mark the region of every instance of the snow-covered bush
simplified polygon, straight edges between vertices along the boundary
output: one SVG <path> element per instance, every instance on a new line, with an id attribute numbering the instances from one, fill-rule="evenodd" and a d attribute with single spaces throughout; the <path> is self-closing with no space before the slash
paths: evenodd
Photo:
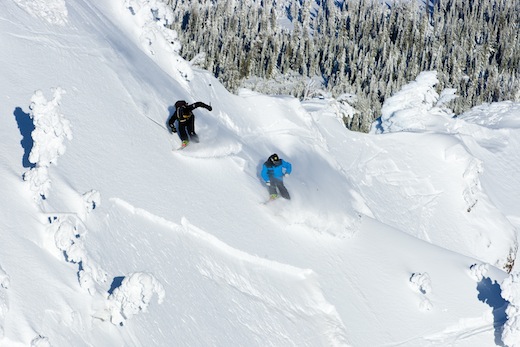
<path id="1" fill-rule="evenodd" d="M 56 164 L 59 156 L 64 154 L 66 148 L 65 143 L 65 139 L 72 140 L 72 133 L 69 121 L 63 117 L 60 111 L 60 104 L 61 98 L 65 91 L 58 87 L 53 90 L 53 99 L 48 102 L 41 90 L 36 91 L 31 99 L 30 114 L 35 128 L 31 135 L 33 139 L 33 147 L 29 155 L 29 161 L 36 165 L 24 174 L 24 180 L 29 182 L 31 189 L 35 194 L 34 199 L 36 201 L 47 196 L 51 183 L 48 174 L 47 168 L 52 164 Z"/>
<path id="2" fill-rule="evenodd" d="M 463 192 L 463 197 L 467 204 L 467 212 L 470 212 L 477 203 L 479 197 L 481 193 L 481 185 L 479 175 L 483 172 L 482 163 L 479 159 L 473 158 L 469 164 L 466 170 L 463 175 L 466 186 Z"/>
<path id="3" fill-rule="evenodd" d="M 453 111 L 445 107 L 447 103 L 455 98 L 455 89 L 449 89 L 445 90 L 439 95 L 434 87 L 439 83 L 436 71 L 424 71 L 419 74 L 415 80 L 407 84 L 398 92 L 384 102 L 381 111 L 381 117 L 372 126 L 371 133 L 380 133 L 395 132 L 407 130 L 421 131 L 427 129 L 431 129 L 437 125 L 442 127 L 453 115 Z"/>
<path id="4" fill-rule="evenodd" d="M 95 190 L 91 190 L 91 191 L 84 193 L 82 197 L 85 205 L 85 209 L 87 214 L 91 212 L 94 209 L 101 204 L 101 199 L 100 194 L 99 192 Z"/>
<path id="5" fill-rule="evenodd" d="M 31 117 L 34 123 L 35 129 L 32 134 L 34 145 L 29 156 L 29 161 L 39 166 L 47 167 L 57 162 L 58 157 L 64 153 L 66 148 L 64 143 L 66 139 L 72 140 L 72 133 L 69 121 L 63 117 L 60 111 L 60 105 L 62 96 L 66 91 L 58 87 L 53 90 L 53 99 L 48 102 L 41 90 L 36 91 L 31 99 Z"/>
<path id="6" fill-rule="evenodd" d="M 411 286 L 414 291 L 421 294 L 421 300 L 419 305 L 420 311 L 430 311 L 433 307 L 432 303 L 427 296 L 432 290 L 431 281 L 430 277 L 428 273 L 413 273 L 409 280 Z"/>
<path id="7" fill-rule="evenodd" d="M 108 297 L 108 309 L 110 316 L 110 321 L 116 325 L 123 325 L 126 320 L 142 311 L 146 312 L 153 295 L 157 294 L 159 304 L 163 302 L 165 295 L 165 291 L 162 285 L 152 274 L 137 272 L 129 275 L 124 278 L 120 286 L 116 288 Z"/>
<path id="8" fill-rule="evenodd" d="M 488 271 L 489 271 L 489 264 L 474 264 L 470 266 L 470 274 L 473 279 L 478 282 L 482 281 L 485 276 L 486 276 Z"/>
<path id="9" fill-rule="evenodd" d="M 142 21 L 141 24 L 152 22 L 156 22 L 161 25 L 165 27 L 172 24 L 173 18 L 173 11 L 171 7 L 167 5 L 166 1 L 160 0 L 125 0 L 125 7 L 129 9 L 135 16 L 140 12 L 140 17 Z"/>
<path id="10" fill-rule="evenodd" d="M 97 294 L 96 285 L 106 282 L 107 276 L 106 272 L 94 263 L 88 255 L 84 243 L 84 237 L 85 232 L 82 228 L 78 227 L 78 219 L 73 215 L 60 216 L 51 221 L 49 228 L 50 233 L 52 233 L 56 247 L 65 255 L 67 261 L 79 265 L 78 277 L 80 286 L 88 291 L 92 295 Z"/>
<path id="11" fill-rule="evenodd" d="M 48 176 L 48 171 L 46 167 L 35 167 L 24 173 L 23 178 L 25 181 L 29 182 L 30 186 L 30 190 L 34 193 L 33 200 L 37 201 L 41 199 L 45 199 L 48 194 L 51 186 L 51 182 Z"/>

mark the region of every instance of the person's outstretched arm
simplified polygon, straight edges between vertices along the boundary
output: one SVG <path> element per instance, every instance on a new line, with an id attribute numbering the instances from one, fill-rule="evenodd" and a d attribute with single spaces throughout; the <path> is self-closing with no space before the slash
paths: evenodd
<path id="1" fill-rule="evenodd" d="M 191 110 L 193 110 L 200 107 L 206 108 L 208 111 L 212 111 L 212 107 L 211 106 L 206 104 L 202 102 L 196 102 L 189 106 Z"/>

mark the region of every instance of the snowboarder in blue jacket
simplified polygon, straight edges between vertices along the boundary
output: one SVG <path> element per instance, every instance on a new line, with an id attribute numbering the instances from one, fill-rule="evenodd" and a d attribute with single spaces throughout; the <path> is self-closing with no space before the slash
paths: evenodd
<path id="1" fill-rule="evenodd" d="M 290 199 L 290 196 L 286 188 L 283 183 L 283 177 L 289 175 L 292 171 L 292 164 L 288 162 L 281 159 L 276 153 L 271 155 L 268 159 L 263 165 L 261 173 L 261 176 L 266 183 L 270 196 L 271 200 L 278 198 L 278 192 L 282 197 L 286 199 Z"/>

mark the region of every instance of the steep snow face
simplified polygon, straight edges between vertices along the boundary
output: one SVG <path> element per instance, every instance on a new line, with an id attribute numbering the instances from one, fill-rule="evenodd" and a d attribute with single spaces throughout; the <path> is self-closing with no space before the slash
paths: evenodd
<path id="1" fill-rule="evenodd" d="M 233 96 L 205 71 L 196 70 L 176 55 L 175 34 L 165 30 L 169 11 L 160 1 L 66 1 L 57 1 L 0 2 L 1 71 L 5 82 L 0 87 L 0 127 L 3 131 L 0 172 L 0 346 L 171 346 L 215 345 L 220 346 L 379 346 L 391 344 L 406 346 L 488 346 L 516 339 L 516 278 L 500 270 L 516 245 L 514 232 L 520 222 L 517 207 L 520 185 L 510 170 L 518 170 L 518 104 L 508 103 L 485 105 L 455 119 L 443 103 L 452 93 L 433 93 L 434 74 L 428 71 L 417 78 L 421 88 L 404 88 L 388 105 L 377 135 L 347 132 L 333 102 L 317 99 L 302 103 L 288 96 L 269 97 L 244 90 Z M 165 122 L 178 99 L 210 103 L 214 111 L 196 110 L 196 128 L 201 141 L 178 153 L 179 139 L 166 131 Z M 293 199 L 264 204 L 268 192 L 259 175 L 261 165 L 274 151 L 293 165 L 293 173 L 284 179 Z M 65 19 L 66 25 L 47 21 L 46 12 Z"/>
<path id="2" fill-rule="evenodd" d="M 509 102 L 478 107 L 458 117 L 444 105 L 452 93 L 451 89 L 438 95 L 434 88 L 438 82 L 435 72 L 423 72 L 416 79 L 386 101 L 382 109 L 382 117 L 374 124 L 373 133 L 386 135 L 384 142 L 388 144 L 381 151 L 385 154 L 397 148 L 405 147 L 404 151 L 398 162 L 386 158 L 366 167 L 370 171 L 365 171 L 360 178 L 372 186 L 376 176 L 376 188 L 367 190 L 374 196 L 384 190 L 389 192 L 391 210 L 377 212 L 378 219 L 405 230 L 418 237 L 450 249 L 457 243 L 456 250 L 503 268 L 510 267 L 516 256 L 517 246 L 516 223 L 510 209 L 519 199 L 513 188 L 513 196 L 503 190 L 503 186 L 510 187 L 509 179 L 514 183 L 518 182 L 518 178 L 508 178 L 504 183 L 491 180 L 488 171 L 495 175 L 510 176 L 507 172 L 499 173 L 497 167 L 514 169 L 519 164 L 511 163 L 512 148 L 516 148 L 516 133 L 520 121 L 517 105 Z M 412 210 L 400 210 L 398 201 L 408 198 L 416 202 Z M 418 157 L 414 154 L 417 148 L 431 155 Z M 488 222 L 491 218 L 494 222 L 490 231 Z M 497 189 L 505 193 L 497 196 Z M 414 147 L 409 149 L 402 142 Z M 501 201 L 507 195 L 507 202 Z M 436 230 L 432 236 L 430 230 Z M 515 143 L 510 147 L 510 140 Z"/>

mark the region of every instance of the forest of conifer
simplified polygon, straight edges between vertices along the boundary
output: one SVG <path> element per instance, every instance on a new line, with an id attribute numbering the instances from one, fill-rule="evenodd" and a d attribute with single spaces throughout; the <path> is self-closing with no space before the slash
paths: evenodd
<path id="1" fill-rule="evenodd" d="M 265 94 L 289 94 L 302 99 L 325 93 L 335 98 L 346 93 L 356 95 L 353 105 L 359 112 L 345 122 L 348 129 L 366 132 L 379 114 L 384 100 L 400 89 L 403 85 L 416 78 L 421 71 L 434 70 L 438 71 L 439 89 L 456 88 L 458 97 L 449 104 L 456 114 L 482 103 L 509 100 L 520 101 L 520 77 L 519 73 L 520 53 L 520 1 L 502 0 L 437 0 L 427 6 L 417 1 L 395 1 L 391 4 L 375 0 L 287 0 L 283 2 L 259 0 L 240 1 L 230 0 L 202 0 L 194 1 L 168 0 L 176 15 L 171 28 L 177 31 L 182 47 L 180 54 L 188 61 L 197 57 L 200 65 L 210 71 L 232 92 L 244 86 Z"/>

